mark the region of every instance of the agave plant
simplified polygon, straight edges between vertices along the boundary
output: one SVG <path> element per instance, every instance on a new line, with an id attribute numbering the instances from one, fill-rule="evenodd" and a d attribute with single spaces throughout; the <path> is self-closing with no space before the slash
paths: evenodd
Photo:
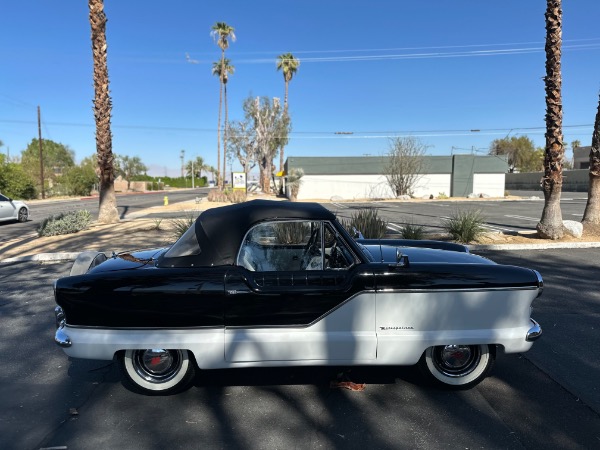
<path id="1" fill-rule="evenodd" d="M 387 222 L 380 218 L 379 218 L 377 209 L 370 208 L 366 209 L 362 209 L 352 214 L 350 219 L 340 221 L 347 230 L 352 236 L 358 232 L 365 238 L 370 239 L 379 239 L 385 236 L 387 229 Z"/>

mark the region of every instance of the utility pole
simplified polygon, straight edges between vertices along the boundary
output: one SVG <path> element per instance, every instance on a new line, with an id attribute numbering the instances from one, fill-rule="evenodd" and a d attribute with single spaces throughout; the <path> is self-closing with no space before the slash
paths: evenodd
<path id="1" fill-rule="evenodd" d="M 44 182 L 44 178 L 43 155 L 43 150 L 41 130 L 41 118 L 40 107 L 38 104 L 37 109 L 38 126 L 39 146 L 40 170 L 41 192 L 42 199 L 45 199 Z"/>
<path id="2" fill-rule="evenodd" d="M 192 188 L 195 188 L 195 182 L 194 177 L 195 179 L 194 168 L 194 161 L 192 158 L 191 162 L 192 180 Z"/>
<path id="3" fill-rule="evenodd" d="M 181 164 L 181 177 L 184 178 L 184 162 L 185 150 L 182 149 L 180 154 Z"/>

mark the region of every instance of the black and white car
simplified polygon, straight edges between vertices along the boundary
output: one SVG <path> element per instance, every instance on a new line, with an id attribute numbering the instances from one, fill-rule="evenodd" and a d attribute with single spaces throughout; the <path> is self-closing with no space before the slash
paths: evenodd
<path id="1" fill-rule="evenodd" d="M 24 202 L 12 199 L 4 195 L 0 194 L 0 222 L 10 221 L 27 222 L 29 215 L 29 208 Z"/>
<path id="2" fill-rule="evenodd" d="M 541 328 L 530 316 L 532 302 L 542 293 L 543 281 L 537 270 L 501 265 L 471 253 L 464 246 L 443 242 L 391 240 L 370 241 L 353 239 L 330 211 L 318 204 L 259 200 L 207 210 L 200 215 L 194 224 L 172 247 L 118 254 L 108 257 L 103 253 L 82 253 L 72 268 L 71 275 L 55 282 L 57 332 L 54 339 L 69 357 L 119 361 L 126 386 L 144 394 L 168 394 L 184 389 L 193 378 L 196 370 L 280 366 L 419 365 L 426 377 L 438 384 L 453 388 L 468 388 L 480 382 L 491 369 L 498 348 L 507 353 L 526 352 L 541 334 Z"/>

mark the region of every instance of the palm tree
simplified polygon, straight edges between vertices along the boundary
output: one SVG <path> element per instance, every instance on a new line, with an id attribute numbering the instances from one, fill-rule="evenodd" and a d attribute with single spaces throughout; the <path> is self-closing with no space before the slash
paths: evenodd
<path id="1" fill-rule="evenodd" d="M 223 141 L 223 174 L 225 177 L 226 169 L 227 148 L 228 134 L 228 113 L 227 90 L 228 76 L 233 74 L 235 71 L 235 67 L 229 62 L 231 61 L 227 58 L 222 59 L 224 60 L 213 63 L 212 74 L 218 76 L 221 81 L 222 79 L 223 97 L 225 108 L 225 115 L 224 119 L 225 127 Z"/>
<path id="2" fill-rule="evenodd" d="M 99 187 L 100 192 L 98 221 L 102 223 L 115 223 L 119 221 L 119 217 L 114 189 L 114 156 L 112 152 L 112 137 L 110 124 L 112 103 L 109 92 L 109 82 L 107 64 L 106 19 L 103 0 L 89 0 L 89 19 L 91 27 L 91 34 L 93 58 L 93 75 L 95 96 L 94 101 L 94 114 L 96 125 L 96 147 L 98 163 Z"/>
<path id="3" fill-rule="evenodd" d="M 588 198 L 582 222 L 584 226 L 591 225 L 600 226 L 600 97 L 595 121 L 589 158 L 590 165 L 589 168 L 589 177 Z"/>
<path id="4" fill-rule="evenodd" d="M 544 176 L 542 180 L 542 188 L 544 193 L 545 201 L 541 219 L 536 228 L 540 237 L 547 239 L 560 239 L 564 233 L 560 203 L 562 184 L 562 163 L 564 156 L 564 148 L 562 132 L 562 100 L 561 89 L 562 85 L 561 68 L 562 20 L 562 0 L 547 0 L 547 7 L 545 15 L 546 27 L 546 74 L 545 78 L 546 106 L 546 142 L 544 162 Z"/>
<path id="5" fill-rule="evenodd" d="M 224 65 L 225 55 L 225 51 L 229 46 L 229 39 L 234 42 L 236 39 L 234 32 L 234 28 L 223 22 L 216 22 L 211 28 L 211 35 L 222 51 L 221 59 L 220 82 L 220 93 L 219 108 L 218 129 L 218 172 L 221 173 L 220 162 L 220 135 L 221 113 L 222 97 L 224 81 L 222 76 L 225 72 Z M 219 187 L 225 185 L 221 182 L 221 178 L 219 175 L 218 180 Z M 214 75 L 214 68 L 213 73 Z"/>
<path id="6" fill-rule="evenodd" d="M 281 70 L 283 74 L 285 84 L 284 107 L 284 114 L 288 116 L 288 95 L 289 83 L 297 71 L 300 65 L 300 60 L 295 58 L 291 53 L 285 53 L 278 56 L 276 69 Z M 284 146 L 282 146 L 280 150 L 280 160 L 279 171 L 283 171 L 284 161 Z"/>

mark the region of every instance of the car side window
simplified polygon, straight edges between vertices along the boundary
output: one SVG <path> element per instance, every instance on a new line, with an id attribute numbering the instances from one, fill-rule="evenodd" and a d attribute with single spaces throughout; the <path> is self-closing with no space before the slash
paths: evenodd
<path id="1" fill-rule="evenodd" d="M 251 271 L 265 272 L 274 271 L 323 270 L 324 265 L 323 248 L 322 244 L 323 224 L 318 221 L 276 221 L 264 222 L 256 225 L 246 234 L 237 257 L 237 265 L 242 266 Z"/>
<path id="2" fill-rule="evenodd" d="M 0 201 L 8 201 L 8 198 L 1 194 L 0 195 Z"/>

